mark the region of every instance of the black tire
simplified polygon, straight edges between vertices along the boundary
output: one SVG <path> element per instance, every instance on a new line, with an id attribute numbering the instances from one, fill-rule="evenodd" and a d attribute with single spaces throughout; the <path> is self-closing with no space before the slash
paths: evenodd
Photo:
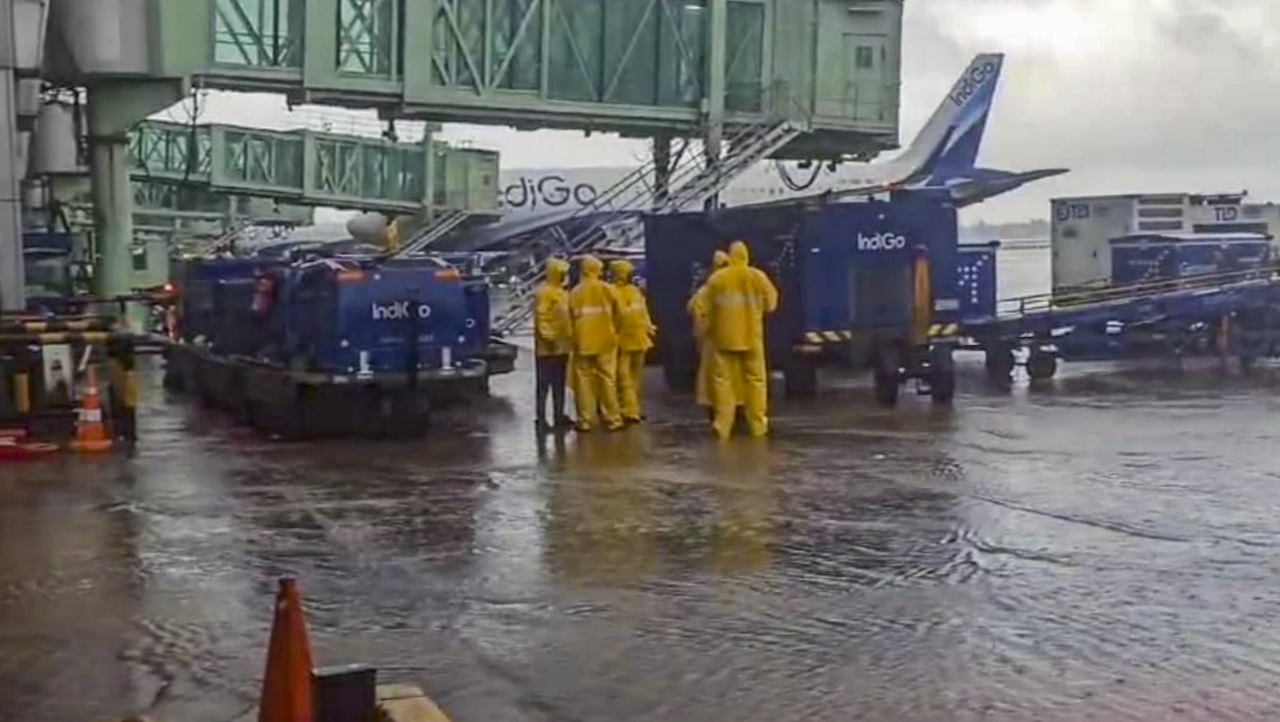
<path id="1" fill-rule="evenodd" d="M 1036 381 L 1052 379 L 1056 375 L 1058 360 L 1055 354 L 1035 349 L 1030 355 L 1027 362 L 1027 372 L 1031 380 Z"/>
<path id="2" fill-rule="evenodd" d="M 1011 380 L 1015 365 L 1014 350 L 1005 344 L 992 344 L 985 350 L 985 368 L 989 380 L 999 383 Z"/>
<path id="3" fill-rule="evenodd" d="M 900 353 L 895 347 L 887 347 L 879 350 L 875 357 L 875 364 L 873 380 L 875 397 L 878 403 L 887 407 L 896 406 L 900 388 L 901 376 Z"/>
<path id="4" fill-rule="evenodd" d="M 789 398 L 796 398 L 811 399 L 817 397 L 818 383 L 817 365 L 811 359 L 793 359 L 784 371 L 785 395 Z"/>
<path id="5" fill-rule="evenodd" d="M 956 387 L 956 377 L 955 366 L 952 349 L 948 347 L 932 347 L 930 351 L 930 381 L 931 397 L 934 403 L 941 405 L 950 405 L 954 399 Z"/>

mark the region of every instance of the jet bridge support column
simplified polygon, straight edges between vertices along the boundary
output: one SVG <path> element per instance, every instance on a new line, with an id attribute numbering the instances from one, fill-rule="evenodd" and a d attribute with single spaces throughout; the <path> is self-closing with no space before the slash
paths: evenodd
<path id="1" fill-rule="evenodd" d="M 129 294 L 133 286 L 133 202 L 128 132 L 140 119 L 182 98 L 182 83 L 170 81 L 119 80 L 95 83 L 89 87 L 87 109 L 87 127 L 97 260 L 94 278 L 94 294 L 106 297 Z M 137 330 L 143 322 L 146 310 L 130 303 L 125 316 L 130 329 Z"/>
<path id="2" fill-rule="evenodd" d="M 16 122 L 17 106 L 15 93 L 17 56 L 13 0 L 0 0 L 0 310 L 17 311 L 25 308 L 25 287 L 20 209 L 20 182 L 26 170 L 18 166 L 25 157 L 25 153 L 20 153 Z"/>
<path id="3" fill-rule="evenodd" d="M 726 110 L 725 105 L 726 82 L 725 73 L 728 0 L 709 0 L 709 42 L 707 58 L 706 109 L 704 141 L 705 162 L 709 174 L 720 174 L 721 153 Z M 704 205 L 704 211 L 713 216 L 719 204 L 719 193 L 709 196 Z"/>
<path id="4" fill-rule="evenodd" d="M 662 134 L 652 139 L 652 152 L 655 171 L 654 188 L 654 196 L 653 201 L 655 206 L 659 206 L 666 202 L 670 195 L 670 180 L 672 172 L 671 138 L 670 134 Z"/>
<path id="5" fill-rule="evenodd" d="M 112 100 L 103 89 L 95 88 L 90 91 L 88 107 L 88 142 L 90 150 L 91 190 L 94 212 L 95 244 L 98 256 L 94 276 L 95 293 L 101 296 L 123 295 L 130 291 L 132 271 L 131 253 L 133 230 L 128 135 L 122 129 L 112 127 L 108 120 Z"/>

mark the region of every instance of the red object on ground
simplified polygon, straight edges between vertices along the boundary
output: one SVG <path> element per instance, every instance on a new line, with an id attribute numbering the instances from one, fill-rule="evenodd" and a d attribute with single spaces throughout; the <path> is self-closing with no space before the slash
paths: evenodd
<path id="1" fill-rule="evenodd" d="M 280 580 L 270 638 L 258 716 L 259 722 L 313 722 L 312 660 L 304 613 L 295 579 L 286 578 Z"/>
<path id="2" fill-rule="evenodd" d="M 55 444 L 39 443 L 18 443 L 12 438 L 0 439 L 0 462 L 7 461 L 19 461 L 41 457 L 58 451 L 59 447 Z"/>

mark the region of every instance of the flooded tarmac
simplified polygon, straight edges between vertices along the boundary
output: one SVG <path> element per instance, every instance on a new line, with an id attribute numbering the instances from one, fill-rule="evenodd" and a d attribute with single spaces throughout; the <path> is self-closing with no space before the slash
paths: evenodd
<path id="1" fill-rule="evenodd" d="M 715 444 L 690 400 L 667 397 L 651 374 L 648 425 L 621 433 L 535 443 L 530 407 L 532 382 L 527 360 L 520 372 L 497 381 L 489 404 L 444 418 L 432 438 L 415 444 L 271 444 L 164 394 L 153 375 L 136 457 L 0 466 L 0 720 L 96 720 L 142 711 L 164 720 L 233 720 L 254 705 L 277 576 L 299 576 L 319 665 L 363 661 L 383 668 L 382 679 L 419 682 L 457 722 L 843 721 L 1274 719 L 1280 717 L 1280 588 L 1275 583 L 1280 543 L 1280 372 L 1266 368 L 1248 379 L 1210 367 L 1181 373 L 1071 365 L 1046 389 L 991 390 L 976 359 L 965 360 L 955 409 L 942 410 L 907 394 L 898 410 L 879 410 L 865 381 L 826 378 L 819 402 L 775 403 L 773 439 Z M 1006 294 L 1038 291 L 1040 255 L 1002 260 L 1019 274 Z"/>

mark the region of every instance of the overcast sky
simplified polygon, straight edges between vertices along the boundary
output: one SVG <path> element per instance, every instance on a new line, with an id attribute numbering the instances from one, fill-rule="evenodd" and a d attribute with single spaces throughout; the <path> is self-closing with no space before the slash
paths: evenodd
<path id="1" fill-rule="evenodd" d="M 1069 166 L 1073 173 L 1033 184 L 968 210 L 966 220 L 1008 221 L 1047 216 L 1050 196 L 1153 191 L 1249 191 L 1254 199 L 1280 201 L 1280 23 L 1280 0 L 905 0 L 902 143 L 910 140 L 974 54 L 1001 50 L 1009 55 L 980 159 L 981 166 L 1011 170 Z M 621 139 L 552 131 L 524 133 L 492 127 L 446 126 L 445 136 L 501 151 L 503 168 L 634 164 L 644 147 Z M 207 120 L 276 125 L 285 117 L 281 101 L 218 98 L 210 104 Z"/>

